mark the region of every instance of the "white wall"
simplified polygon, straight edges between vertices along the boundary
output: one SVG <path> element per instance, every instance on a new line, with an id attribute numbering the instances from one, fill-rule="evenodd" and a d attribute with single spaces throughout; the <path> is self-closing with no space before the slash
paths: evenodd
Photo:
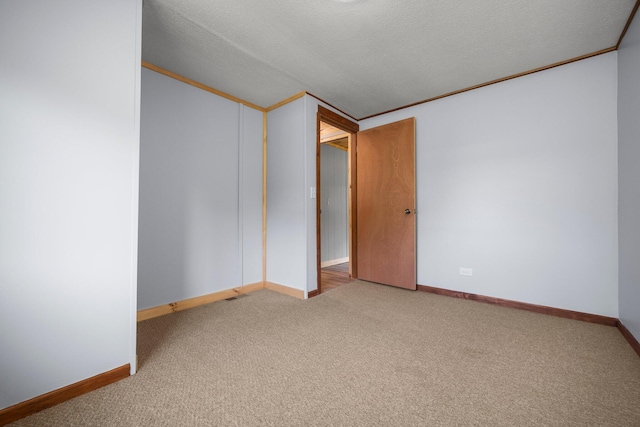
<path id="1" fill-rule="evenodd" d="M 307 292 L 318 289 L 317 262 L 317 219 L 316 215 L 317 203 L 317 199 L 310 198 L 308 192 L 310 187 L 316 187 L 316 168 L 317 156 L 316 152 L 317 138 L 317 120 L 318 104 L 328 109 L 329 107 L 309 95 L 304 95 L 304 145 L 305 149 L 304 154 L 304 177 L 307 192 L 305 206 L 306 230 L 307 241 L 306 242 L 307 264 L 306 288 Z"/>
<path id="2" fill-rule="evenodd" d="M 261 239 L 262 217 L 262 113 L 144 68 L 142 76 L 140 196 L 140 223 L 138 307 L 143 309 L 208 294 L 262 280 L 262 243 Z"/>
<path id="3" fill-rule="evenodd" d="M 262 239 L 263 233 L 263 215 L 262 211 L 263 203 L 263 112 L 244 106 L 241 111 L 242 133 L 240 140 L 241 144 L 242 160 L 240 164 L 241 172 L 242 247 L 243 281 L 244 285 L 262 282 L 263 278 L 263 243 Z"/>
<path id="4" fill-rule="evenodd" d="M 349 256 L 348 233 L 348 152 L 324 143 L 321 147 L 321 223 L 321 262 L 331 261 L 345 258 Z"/>
<path id="5" fill-rule="evenodd" d="M 0 2 L 0 202 L 0 299 L 3 303 L 0 320 L 0 409 L 130 363 L 135 369 L 135 314 L 139 100 L 141 1 L 86 2 L 79 0 L 62 2 L 9 0 Z"/>
<path id="6" fill-rule="evenodd" d="M 267 281 L 308 292 L 317 289 L 316 199 L 311 197 L 311 187 L 316 188 L 316 164 L 317 118 L 318 105 L 335 110 L 311 96 L 307 95 L 268 113 L 267 174 Z"/>
<path id="7" fill-rule="evenodd" d="M 307 272 L 307 225 L 306 220 L 309 195 L 309 186 L 305 178 L 306 170 L 305 159 L 306 153 L 305 140 L 305 99 L 301 98 L 268 113 L 267 138 L 267 261 L 267 281 L 301 290 L 306 290 Z"/>
<path id="8" fill-rule="evenodd" d="M 619 176 L 619 303 L 620 311 L 619 316 L 623 324 L 640 340 L 640 262 L 640 179 L 640 100 L 640 23 L 637 15 L 623 40 L 618 53 L 619 64 L 618 69 L 619 87 L 618 96 L 619 154 L 618 158 Z"/>
<path id="9" fill-rule="evenodd" d="M 409 117 L 416 116 L 417 196 L 417 248 L 419 284 L 609 316 L 618 317 L 617 255 L 617 53 L 613 52 L 359 122 L 362 130 Z M 459 276 L 459 267 L 473 268 L 473 277 Z"/>

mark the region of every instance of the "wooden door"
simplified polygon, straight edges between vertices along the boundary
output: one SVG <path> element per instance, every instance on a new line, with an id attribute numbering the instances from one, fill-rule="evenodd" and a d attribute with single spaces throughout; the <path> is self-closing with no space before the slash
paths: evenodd
<path id="1" fill-rule="evenodd" d="M 415 206 L 415 117 L 397 122 L 359 132 L 357 136 L 357 256 L 358 279 L 416 290 L 416 229 Z"/>

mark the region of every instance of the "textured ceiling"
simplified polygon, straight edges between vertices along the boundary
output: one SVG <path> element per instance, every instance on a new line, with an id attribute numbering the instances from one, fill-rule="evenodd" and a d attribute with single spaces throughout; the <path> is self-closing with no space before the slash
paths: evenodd
<path id="1" fill-rule="evenodd" d="M 615 46 L 633 9 L 636 0 L 361 0 L 349 1 L 341 0 L 144 0 L 143 17 L 143 60 L 152 64 L 263 107 L 267 107 L 303 91 L 310 92 L 356 118 L 361 118 L 494 80 L 592 53 Z"/>

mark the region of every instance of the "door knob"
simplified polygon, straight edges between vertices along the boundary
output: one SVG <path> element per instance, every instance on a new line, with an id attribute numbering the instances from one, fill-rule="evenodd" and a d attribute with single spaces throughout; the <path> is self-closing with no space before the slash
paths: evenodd
<path id="1" fill-rule="evenodd" d="M 407 215 L 411 214 L 411 209 L 406 209 L 405 208 L 404 213 Z"/>

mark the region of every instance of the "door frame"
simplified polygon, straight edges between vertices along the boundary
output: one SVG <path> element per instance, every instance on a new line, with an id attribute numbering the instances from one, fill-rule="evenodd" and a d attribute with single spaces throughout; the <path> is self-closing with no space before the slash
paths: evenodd
<path id="1" fill-rule="evenodd" d="M 318 294 L 322 293 L 321 282 L 321 192 L 321 158 L 320 123 L 323 122 L 342 130 L 350 134 L 349 141 L 348 159 L 350 167 L 350 187 L 348 188 L 349 230 L 349 264 L 350 276 L 355 279 L 357 276 L 357 218 L 356 214 L 357 176 L 356 164 L 357 146 L 357 133 L 359 130 L 359 125 L 328 109 L 318 104 L 316 136 L 316 214 L 317 286 Z"/>

